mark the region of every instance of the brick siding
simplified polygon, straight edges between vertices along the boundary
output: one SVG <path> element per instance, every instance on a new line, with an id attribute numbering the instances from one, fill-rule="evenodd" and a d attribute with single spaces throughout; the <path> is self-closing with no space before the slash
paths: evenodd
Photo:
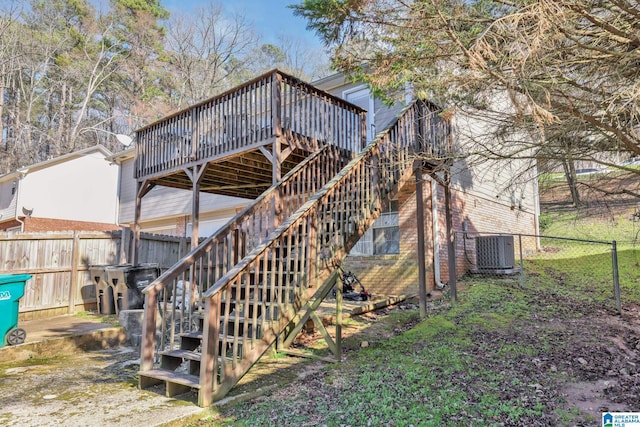
<path id="1" fill-rule="evenodd" d="M 24 231 L 29 232 L 67 231 L 105 231 L 120 230 L 119 225 L 94 222 L 90 222 L 60 219 L 42 218 L 30 217 L 32 218 L 24 218 Z"/>
<path id="2" fill-rule="evenodd" d="M 345 268 L 355 273 L 369 292 L 381 295 L 418 295 L 418 282 L 416 208 L 415 181 L 411 181 L 398 193 L 400 239 L 400 253 L 396 255 L 348 256 L 343 264 Z M 500 203 L 457 190 L 451 190 L 453 227 L 456 232 L 456 269 L 458 275 L 462 275 L 472 267 L 470 261 L 474 260 L 475 240 L 462 237 L 462 223 L 465 221 L 468 233 L 512 233 L 535 234 L 535 215 Z M 424 199 L 424 218 L 426 265 L 428 281 L 428 289 L 434 289 L 432 208 L 430 183 L 426 181 L 423 189 Z M 438 185 L 437 198 L 438 204 L 440 279 L 443 283 L 449 281 L 448 256 L 446 236 L 446 221 L 444 205 L 444 188 Z"/>

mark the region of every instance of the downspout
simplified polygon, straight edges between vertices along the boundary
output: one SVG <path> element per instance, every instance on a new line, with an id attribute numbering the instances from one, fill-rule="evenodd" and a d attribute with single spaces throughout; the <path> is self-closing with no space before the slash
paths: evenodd
<path id="1" fill-rule="evenodd" d="M 445 286 L 440 279 L 440 266 L 439 261 L 440 257 L 439 240 L 439 222 L 438 217 L 437 194 L 437 183 L 434 179 L 430 178 L 431 184 L 431 195 L 432 217 L 432 228 L 433 250 L 433 259 L 434 281 L 435 286 L 439 289 L 441 289 Z"/>
<path id="2" fill-rule="evenodd" d="M 536 240 L 536 249 L 539 250 L 541 249 L 540 230 L 540 201 L 539 194 L 538 177 L 537 164 L 534 163 L 533 170 L 534 170 L 533 189 L 534 216 L 535 227 Z"/>
<path id="3" fill-rule="evenodd" d="M 122 168 L 121 161 L 117 160 L 118 159 L 113 158 L 113 160 L 109 162 L 109 166 L 114 165 L 118 168 L 117 178 L 116 193 L 115 208 L 114 217 L 114 221 L 116 225 L 120 226 L 120 213 L 119 215 L 120 205 L 121 186 L 122 174 L 121 170 Z"/>
<path id="4" fill-rule="evenodd" d="M 120 247 L 119 264 L 125 264 L 128 262 L 127 251 L 128 246 L 127 244 L 129 240 L 128 237 L 129 235 L 125 230 L 125 228 L 130 228 L 122 226 L 120 222 L 120 206 L 121 194 L 122 174 L 122 170 L 123 166 L 121 160 L 117 160 L 114 156 L 113 162 L 109 164 L 114 164 L 118 167 L 117 182 L 116 194 L 115 209 L 115 222 L 120 228 Z"/>

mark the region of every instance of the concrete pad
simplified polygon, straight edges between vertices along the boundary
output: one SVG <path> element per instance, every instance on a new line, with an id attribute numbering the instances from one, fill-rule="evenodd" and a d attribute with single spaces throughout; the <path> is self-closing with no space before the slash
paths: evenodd
<path id="1" fill-rule="evenodd" d="M 102 317 L 89 315 L 83 316 L 66 315 L 45 319 L 40 319 L 20 322 L 18 326 L 27 332 L 25 343 L 14 346 L 6 346 L 0 348 L 0 363 L 8 363 L 17 362 L 29 359 L 35 359 L 66 355 L 82 351 L 107 348 L 122 345 L 126 340 L 126 334 L 122 327 L 102 322 Z"/>
<path id="2" fill-rule="evenodd" d="M 19 322 L 18 326 L 26 331 L 27 335 L 25 343 L 36 342 L 51 338 L 57 338 L 64 336 L 80 335 L 102 329 L 112 328 L 115 323 L 106 323 L 101 321 L 103 317 L 96 316 L 89 314 L 81 316 L 67 315 L 49 318 L 26 321 Z"/>
<path id="3" fill-rule="evenodd" d="M 137 385 L 137 374 L 139 367 L 139 354 L 130 348 L 121 347 L 87 352 L 78 352 L 71 355 L 27 362 L 20 366 L 3 369 L 0 382 L 0 425 L 17 426 L 117 426 L 128 427 L 133 425 L 156 426 L 205 412 L 192 401 L 179 400 L 184 396 L 169 399 L 156 391 L 138 390 Z"/>

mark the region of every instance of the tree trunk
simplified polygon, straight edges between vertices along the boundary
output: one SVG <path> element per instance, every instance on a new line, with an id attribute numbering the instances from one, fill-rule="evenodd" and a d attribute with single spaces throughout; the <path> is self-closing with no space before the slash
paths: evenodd
<path id="1" fill-rule="evenodd" d="M 1 145 L 6 153 L 8 147 L 7 145 L 7 141 L 4 135 L 4 129 L 3 125 L 4 121 L 4 109 L 5 87 L 5 65 L 3 62 L 0 74 L 0 139 Z"/>
<path id="2" fill-rule="evenodd" d="M 574 164 L 572 160 L 563 160 L 563 166 L 565 173 L 565 175 L 570 192 L 573 206 L 577 207 L 581 204 L 576 173 Z"/>

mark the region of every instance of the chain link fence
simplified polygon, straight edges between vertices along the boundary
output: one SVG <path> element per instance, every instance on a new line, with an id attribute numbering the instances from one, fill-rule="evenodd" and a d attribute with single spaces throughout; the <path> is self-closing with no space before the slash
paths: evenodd
<path id="1" fill-rule="evenodd" d="M 611 311 L 622 313 L 622 306 L 638 304 L 640 300 L 640 291 L 638 267 L 640 262 L 636 248 L 630 244 L 618 245 L 616 241 L 601 241 L 538 235 L 518 234 L 474 233 L 461 232 L 456 234 L 456 245 L 458 264 L 463 257 L 466 273 L 458 278 L 458 282 L 462 284 L 485 278 L 509 282 L 520 287 L 536 286 L 550 289 L 559 294 L 565 293 L 575 295 L 586 302 L 597 304 Z M 622 255 L 622 264 L 618 259 Z M 623 266 L 621 271 L 619 263 Z"/>

